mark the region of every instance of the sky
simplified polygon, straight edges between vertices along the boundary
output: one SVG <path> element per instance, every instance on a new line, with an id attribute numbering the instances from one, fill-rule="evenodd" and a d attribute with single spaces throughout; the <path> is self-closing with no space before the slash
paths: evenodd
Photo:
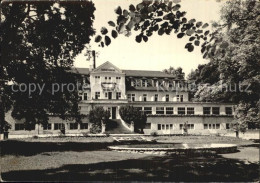
<path id="1" fill-rule="evenodd" d="M 94 41 L 94 36 L 90 43 L 92 49 L 99 53 L 96 59 L 96 65 L 98 66 L 107 61 L 109 61 L 113 64 L 121 69 L 144 70 L 156 70 L 160 71 L 171 66 L 175 68 L 182 67 L 187 77 L 192 69 L 195 70 L 199 64 L 204 64 L 208 62 L 208 60 L 203 59 L 199 47 L 196 47 L 193 52 L 188 52 L 184 47 L 188 40 L 188 38 L 178 39 L 175 34 L 159 36 L 158 34 L 153 34 L 146 43 L 137 43 L 135 40 L 135 30 L 130 37 L 125 37 L 124 35 L 120 35 L 115 39 L 112 38 L 111 44 L 107 47 L 99 47 Z M 189 19 L 194 18 L 198 21 L 207 22 L 215 21 L 219 20 L 219 12 L 222 3 L 218 2 L 215 0 L 182 0 L 180 4 L 181 6 L 181 10 L 187 12 L 186 17 Z M 138 4 L 142 0 L 93 0 L 96 8 L 94 24 L 93 25 L 94 29 L 99 33 L 102 26 L 109 27 L 107 23 L 110 20 L 116 20 L 116 15 L 113 10 L 118 6 L 128 10 L 129 4 Z M 77 67 L 88 68 L 90 63 L 84 55 L 84 51 L 76 57 L 74 65 Z"/>

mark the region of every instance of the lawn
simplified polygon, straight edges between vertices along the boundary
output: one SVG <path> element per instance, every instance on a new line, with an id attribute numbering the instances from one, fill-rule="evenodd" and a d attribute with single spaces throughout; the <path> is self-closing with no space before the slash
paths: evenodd
<path id="1" fill-rule="evenodd" d="M 150 137 L 160 142 L 171 143 L 224 143 L 237 144 L 239 147 L 239 152 L 235 153 L 197 156 L 175 155 L 155 155 L 127 153 L 111 151 L 107 150 L 107 146 L 115 144 L 112 137 L 77 137 L 26 139 L 1 141 L 1 176 L 3 180 L 20 181 L 73 181 L 85 181 L 89 180 L 104 181 L 111 181 L 115 180 L 120 181 L 130 180 L 147 181 L 246 181 L 257 181 L 259 176 L 259 143 L 230 137 L 204 136 L 179 136 L 161 137 Z"/>

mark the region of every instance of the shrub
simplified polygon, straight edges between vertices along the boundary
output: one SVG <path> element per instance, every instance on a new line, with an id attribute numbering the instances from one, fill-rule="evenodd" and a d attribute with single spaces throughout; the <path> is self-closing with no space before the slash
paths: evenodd
<path id="1" fill-rule="evenodd" d="M 158 136 L 158 133 L 156 132 L 151 132 L 150 135 L 154 137 Z"/>
<path id="2" fill-rule="evenodd" d="M 31 138 L 35 139 L 38 139 L 38 136 L 35 135 Z"/>
<path id="3" fill-rule="evenodd" d="M 85 137 L 88 137 L 89 135 L 89 133 L 88 132 L 84 132 L 81 134 Z"/>
<path id="4" fill-rule="evenodd" d="M 94 134 L 101 133 L 102 129 L 101 131 L 101 125 L 92 124 L 91 128 L 90 129 L 90 133 Z"/>
<path id="5" fill-rule="evenodd" d="M 110 111 L 106 110 L 105 111 L 103 107 L 96 107 L 90 111 L 89 114 L 89 120 L 91 124 L 92 122 L 92 127 L 90 128 L 90 132 L 93 133 L 100 133 L 101 131 L 101 125 L 102 121 L 106 124 L 110 116 Z"/>
<path id="6" fill-rule="evenodd" d="M 145 113 L 132 106 L 123 106 L 119 108 L 119 113 L 121 117 L 126 123 L 131 124 L 132 120 L 134 123 L 135 129 L 141 129 L 141 133 L 142 132 L 147 120 L 147 117 Z"/>

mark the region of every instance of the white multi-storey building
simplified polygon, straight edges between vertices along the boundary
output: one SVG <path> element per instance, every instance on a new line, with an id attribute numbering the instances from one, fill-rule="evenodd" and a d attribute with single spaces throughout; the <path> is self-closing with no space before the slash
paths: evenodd
<path id="1" fill-rule="evenodd" d="M 189 90 L 184 81 L 176 78 L 172 75 L 159 71 L 129 70 L 122 70 L 110 63 L 111 62 L 106 62 L 96 68 L 76 68 L 73 72 L 82 76 L 81 87 L 79 94 L 82 99 L 80 105 L 81 113 L 87 115 L 92 108 L 96 106 L 102 106 L 106 109 L 110 110 L 111 115 L 111 119 L 118 119 L 122 121 L 119 114 L 119 110 L 120 106 L 128 105 L 132 105 L 143 111 L 148 115 L 147 122 L 144 132 L 149 134 L 156 131 L 159 134 L 168 134 L 181 133 L 185 121 L 188 125 L 189 133 L 221 133 L 230 128 L 230 125 L 233 121 L 233 111 L 232 104 L 201 102 L 193 102 L 189 100 Z M 82 124 L 78 124 L 72 121 L 63 121 L 57 117 L 50 117 L 49 125 L 45 126 L 36 126 L 35 131 L 25 133 L 57 133 L 62 127 L 66 128 L 68 133 L 80 133 L 89 131 L 90 125 L 87 118 L 84 118 Z M 11 132 L 15 134 L 24 133 L 22 124 L 18 121 L 13 119 L 7 119 L 14 122 Z"/>

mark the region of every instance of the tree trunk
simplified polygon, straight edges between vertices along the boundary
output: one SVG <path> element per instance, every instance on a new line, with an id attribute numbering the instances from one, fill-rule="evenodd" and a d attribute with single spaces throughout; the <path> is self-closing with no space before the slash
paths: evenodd
<path id="1" fill-rule="evenodd" d="M 239 131 L 236 131 L 236 137 L 239 138 Z"/>
<path id="2" fill-rule="evenodd" d="M 5 109 L 4 104 L 4 97 L 3 99 L 4 91 L 4 82 L 0 77 L 0 129 L 1 127 L 0 132 L 2 133 L 4 132 L 5 120 L 5 112 L 4 107 Z"/>

